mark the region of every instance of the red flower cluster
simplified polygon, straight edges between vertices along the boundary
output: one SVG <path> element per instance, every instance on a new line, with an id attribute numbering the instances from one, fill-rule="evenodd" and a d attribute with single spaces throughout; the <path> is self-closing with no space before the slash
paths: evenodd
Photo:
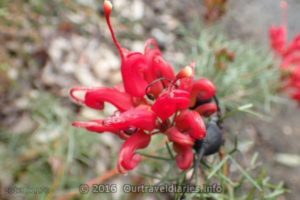
<path id="1" fill-rule="evenodd" d="M 121 46 L 116 37 L 110 22 L 110 17 L 112 6 L 109 1 L 104 1 L 104 8 L 106 19 L 114 42 L 119 52 L 121 59 L 121 68 L 123 85 L 112 88 L 97 88 L 75 87 L 71 89 L 70 95 L 75 102 L 85 105 L 94 109 L 102 110 L 104 107 L 104 102 L 108 102 L 115 106 L 118 110 L 111 116 L 105 119 L 101 119 L 84 122 L 74 122 L 73 126 L 84 128 L 90 131 L 101 133 L 106 132 L 110 132 L 115 134 L 125 141 L 119 154 L 118 169 L 122 174 L 136 167 L 141 160 L 141 156 L 135 153 L 136 150 L 144 148 L 148 146 L 153 135 L 159 133 L 167 134 L 169 140 L 173 142 L 173 147 L 177 154 L 176 159 L 179 168 L 183 169 L 187 169 L 192 166 L 194 156 L 193 147 L 196 140 L 202 140 L 206 135 L 206 128 L 202 116 L 208 116 L 217 111 L 217 105 L 211 101 L 216 92 L 215 86 L 208 80 L 203 78 L 194 81 L 194 64 L 184 67 L 176 76 L 172 66 L 164 60 L 156 42 L 153 38 L 146 41 L 144 53 L 129 51 Z M 78 92 L 85 93 L 83 98 L 78 97 Z"/>
<path id="2" fill-rule="evenodd" d="M 283 88 L 292 98 L 300 103 L 300 34 L 295 37 L 289 44 L 287 41 L 287 29 L 285 23 L 280 26 L 276 27 L 272 26 L 270 29 L 270 33 L 269 37 L 270 37 L 271 46 L 276 53 L 280 56 L 282 60 L 281 65 L 281 69 L 283 74 L 282 78 L 283 82 Z M 281 7 L 286 13 L 287 6 L 287 2 L 281 2 Z"/>

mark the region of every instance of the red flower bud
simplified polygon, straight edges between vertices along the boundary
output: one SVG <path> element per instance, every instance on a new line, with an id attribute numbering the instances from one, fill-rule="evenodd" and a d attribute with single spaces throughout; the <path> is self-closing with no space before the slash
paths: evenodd
<path id="1" fill-rule="evenodd" d="M 111 14 L 112 8 L 113 7 L 111 2 L 109 0 L 105 0 L 103 4 L 103 8 L 104 8 L 105 15 L 109 16 Z"/>
<path id="2" fill-rule="evenodd" d="M 148 146 L 150 142 L 151 138 L 151 136 L 141 131 L 139 131 L 133 135 L 128 139 L 125 142 L 122 146 L 119 156 L 118 167 L 117 167 L 119 172 L 121 173 L 125 173 L 129 170 L 133 169 L 138 165 L 141 160 L 141 156 L 136 154 L 135 155 L 135 150 L 144 148 Z"/>
<path id="3" fill-rule="evenodd" d="M 176 128 L 175 127 L 171 127 L 171 128 L 166 131 L 168 132 L 166 132 L 169 139 L 171 141 L 177 144 L 179 144 L 183 146 L 188 146 L 192 147 L 194 144 L 194 140 L 190 135 L 182 133 Z"/>
<path id="4" fill-rule="evenodd" d="M 177 153 L 176 158 L 176 162 L 179 168 L 183 170 L 187 170 L 188 169 L 192 166 L 194 157 L 193 149 L 189 147 L 186 147 L 176 144 L 176 142 L 173 146 L 174 149 Z"/>
<path id="5" fill-rule="evenodd" d="M 189 107 L 190 97 L 188 92 L 183 90 L 175 89 L 171 91 L 166 91 L 160 95 L 152 107 L 152 109 L 163 121 L 165 120 L 171 116 L 177 111 L 188 108 Z"/>
<path id="6" fill-rule="evenodd" d="M 206 130 L 204 120 L 203 122 L 202 118 L 197 112 L 189 110 L 184 110 L 175 118 L 176 126 L 180 131 L 187 132 L 192 138 L 197 139 L 202 139 L 204 138 L 206 134 Z"/>
<path id="7" fill-rule="evenodd" d="M 194 72 L 194 70 L 191 66 L 187 66 L 185 67 L 181 70 L 179 72 L 176 76 L 177 79 L 188 78 L 192 77 Z"/>
<path id="8" fill-rule="evenodd" d="M 197 111 L 201 116 L 208 117 L 217 112 L 218 109 L 216 104 L 214 103 L 208 103 L 201 105 L 197 107 L 196 107 L 195 111 Z"/>
<path id="9" fill-rule="evenodd" d="M 195 104 L 197 100 L 207 100 L 212 98 L 216 93 L 216 89 L 212 82 L 207 79 L 203 78 L 200 79 L 195 81 L 194 81 L 192 86 L 191 95 L 191 100 L 190 107 L 193 107 Z"/>

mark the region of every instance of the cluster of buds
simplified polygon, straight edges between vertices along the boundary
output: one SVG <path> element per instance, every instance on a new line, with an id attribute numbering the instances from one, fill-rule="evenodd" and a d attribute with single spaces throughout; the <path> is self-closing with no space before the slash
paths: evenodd
<path id="1" fill-rule="evenodd" d="M 73 126 L 83 128 L 96 133 L 110 132 L 118 136 L 124 141 L 119 156 L 117 167 L 120 173 L 124 173 L 135 168 L 141 160 L 141 156 L 135 150 L 146 148 L 149 144 L 153 135 L 161 133 L 166 135 L 173 144 L 174 151 L 176 152 L 176 162 L 179 168 L 183 170 L 190 168 L 193 164 L 195 144 L 205 139 L 206 135 L 206 126 L 203 118 L 210 116 L 218 111 L 218 106 L 214 100 L 216 89 L 212 82 L 204 78 L 194 80 L 194 72 L 195 64 L 193 63 L 183 68 L 179 73 L 175 74 L 173 67 L 163 59 L 162 55 L 155 40 L 150 38 L 145 45 L 144 53 L 130 51 L 122 47 L 116 37 L 110 21 L 110 16 L 112 9 L 112 4 L 106 0 L 104 3 L 104 10 L 107 23 L 114 43 L 117 48 L 121 58 L 121 71 L 123 83 L 112 88 L 97 88 L 75 87 L 70 90 L 70 95 L 74 102 L 99 110 L 104 109 L 104 102 L 112 103 L 117 109 L 113 115 L 107 118 L 88 121 L 84 122 L 78 121 L 73 123 Z M 81 99 L 79 93 L 84 94 Z"/>
<path id="2" fill-rule="evenodd" d="M 281 4 L 281 8 L 284 14 L 283 21 L 281 25 L 277 27 L 272 26 L 270 29 L 270 40 L 272 49 L 276 52 L 276 54 L 280 56 L 281 60 L 281 66 L 283 86 L 284 89 L 291 97 L 293 99 L 300 103 L 300 35 L 297 35 L 292 41 L 288 43 L 287 38 L 287 20 L 286 13 L 288 5 L 284 0 Z"/>

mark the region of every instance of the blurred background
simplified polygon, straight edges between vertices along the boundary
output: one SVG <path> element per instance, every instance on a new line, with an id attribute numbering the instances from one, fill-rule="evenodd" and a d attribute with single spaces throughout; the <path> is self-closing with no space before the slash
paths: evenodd
<path id="1" fill-rule="evenodd" d="M 25 195 L 7 194 L 6 189 L 11 186 L 45 186 L 51 190 L 38 199 L 57 199 L 66 195 L 88 180 L 102 175 L 115 167 L 121 141 L 109 134 L 99 135 L 71 127 L 72 120 L 101 118 L 113 112 L 114 108 L 107 105 L 105 110 L 101 112 L 78 106 L 71 102 L 68 96 L 69 89 L 76 85 L 93 86 L 112 86 L 121 82 L 120 61 L 116 49 L 113 45 L 103 14 L 102 1 L 90 0 L 0 0 L 0 174 L 0 199 L 22 199 Z M 256 152 L 263 168 L 274 182 L 284 181 L 284 185 L 290 192 L 283 195 L 279 199 L 298 199 L 300 192 L 300 144 L 300 117 L 299 106 L 282 95 L 275 94 L 278 62 L 269 48 L 268 30 L 271 25 L 278 25 L 282 22 L 279 1 L 269 0 L 260 1 L 192 0 L 173 1 L 169 0 L 113 0 L 112 23 L 123 46 L 132 50 L 142 51 L 147 38 L 153 37 L 157 39 L 166 59 L 178 69 L 195 60 L 197 64 L 198 75 L 206 76 L 215 81 L 218 86 L 220 100 L 223 107 L 230 110 L 248 103 L 253 104 L 258 116 L 249 115 L 233 116 L 224 122 L 230 137 L 238 136 L 243 159 L 247 160 Z M 289 37 L 293 38 L 300 30 L 300 0 L 290 0 L 288 9 Z M 134 172 L 127 176 L 114 176 L 109 183 L 140 183 L 144 181 L 138 173 Z M 138 195 L 120 194 L 114 194 L 113 199 L 137 199 Z M 81 199 L 98 199 L 97 193 L 87 197 L 69 197 Z M 149 194 L 148 199 L 157 199 Z M 35 199 L 32 195 L 26 199 Z"/>

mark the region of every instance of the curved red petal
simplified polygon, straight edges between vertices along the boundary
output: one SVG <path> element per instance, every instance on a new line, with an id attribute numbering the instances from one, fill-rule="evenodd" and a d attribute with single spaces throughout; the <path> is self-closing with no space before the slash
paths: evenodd
<path id="1" fill-rule="evenodd" d="M 197 139 L 203 139 L 206 135 L 206 129 L 205 124 L 202 118 L 197 112 L 189 110 L 184 110 L 175 118 L 176 126 L 180 131 L 184 132 L 188 132 L 188 133 L 192 138 Z"/>
<path id="2" fill-rule="evenodd" d="M 208 117 L 213 114 L 217 112 L 218 109 L 216 104 L 214 103 L 208 103 L 201 105 L 196 108 L 195 111 L 199 113 L 201 116 Z"/>
<path id="3" fill-rule="evenodd" d="M 160 96 L 153 105 L 152 108 L 152 109 L 163 121 L 167 119 L 169 117 L 173 115 L 176 111 L 177 110 L 175 105 L 174 104 L 170 102 L 170 98 L 169 98 L 168 94 L 163 94 L 165 95 Z"/>
<path id="4" fill-rule="evenodd" d="M 194 140 L 190 135 L 182 133 L 176 128 L 175 127 L 171 127 L 166 131 L 167 137 L 168 135 L 169 140 L 177 144 L 179 144 L 183 146 L 187 146 L 192 147 L 194 144 Z"/>
<path id="5" fill-rule="evenodd" d="M 104 102 L 108 102 L 115 106 L 118 110 L 123 111 L 130 109 L 133 105 L 131 97 L 129 94 L 121 92 L 119 90 L 112 88 L 98 88 L 100 89 L 91 90 L 87 91 L 85 95 L 84 103 L 88 106 L 95 109 L 103 109 L 104 105 Z"/>
<path id="6" fill-rule="evenodd" d="M 148 84 L 149 83 L 145 80 L 144 73 L 147 67 L 146 59 L 145 58 L 143 54 L 136 52 L 130 52 L 122 61 L 121 71 L 124 84 L 125 91 L 131 95 L 137 97 L 143 97 L 145 94 L 145 90 Z"/>
<path id="7" fill-rule="evenodd" d="M 156 116 L 154 112 L 147 106 L 138 106 L 140 107 L 133 108 L 118 115 L 115 115 L 107 118 L 103 120 L 94 120 L 86 122 L 74 122 L 73 125 L 74 126 L 87 129 L 87 130 L 100 133 L 105 132 L 109 132 L 118 133 L 132 127 L 150 131 L 156 128 Z"/>
<path id="8" fill-rule="evenodd" d="M 152 109 L 162 120 L 166 120 L 167 118 L 171 116 L 177 111 L 188 108 L 190 103 L 190 96 L 188 92 L 187 91 L 175 89 L 171 91 L 167 91 L 163 93 L 159 96 L 154 104 L 153 103 Z"/>
<path id="9" fill-rule="evenodd" d="M 115 127 L 111 126 L 107 126 L 103 125 L 103 120 L 99 120 L 95 121 L 91 121 L 83 122 L 77 121 L 72 123 L 73 126 L 80 128 L 84 128 L 90 131 L 100 133 L 107 132 L 111 132 L 117 134 L 118 132 L 118 131 Z"/>
<path id="10" fill-rule="evenodd" d="M 176 158 L 176 162 L 179 168 L 183 170 L 187 170 L 188 169 L 192 166 L 194 157 L 194 153 L 192 148 L 190 147 L 184 147 L 180 145 L 176 144 L 174 144 L 173 147 L 174 149 L 177 153 Z"/>
<path id="11" fill-rule="evenodd" d="M 156 125 L 156 115 L 151 109 L 149 106 L 142 105 L 135 108 L 133 108 L 124 112 L 119 115 L 110 117 L 105 119 L 103 122 L 104 125 L 107 126 L 116 128 L 118 130 L 125 130 L 129 128 L 129 127 L 133 127 L 151 131 L 151 130 L 155 129 Z"/>
<path id="12" fill-rule="evenodd" d="M 146 79 L 149 83 L 153 82 L 153 81 L 163 77 L 169 80 L 173 80 L 175 77 L 174 69 L 173 68 L 169 63 L 164 60 L 157 44 L 156 40 L 152 39 L 148 39 L 146 42 L 145 47 L 145 57 L 147 61 L 147 65 L 148 67 L 145 73 L 145 77 Z M 162 90 L 163 90 L 164 86 L 169 84 L 169 82 L 165 80 L 160 81 L 162 82 L 158 82 L 153 85 L 148 91 L 156 97 L 157 97 Z"/>
<path id="13" fill-rule="evenodd" d="M 147 58 L 147 63 L 149 67 L 149 73 L 152 73 L 154 77 L 151 81 L 161 77 L 168 78 L 166 79 L 173 80 L 175 77 L 175 73 L 173 67 L 169 63 L 164 60 L 160 53 L 159 53 L 155 50 L 153 50 L 147 54 L 145 54 L 146 60 Z"/>
<path id="14" fill-rule="evenodd" d="M 210 99 L 215 95 L 216 91 L 216 89 L 213 83 L 209 80 L 205 78 L 201 78 L 201 79 L 194 81 L 192 86 L 191 95 L 191 102 L 190 106 L 194 106 L 196 102 L 197 99 L 202 100 L 206 100 Z"/>
<path id="15" fill-rule="evenodd" d="M 95 88 L 89 87 L 77 86 L 79 87 L 74 87 L 70 89 L 69 94 L 72 100 L 76 103 L 80 104 L 84 104 L 84 98 L 82 98 L 78 97 L 75 93 L 82 92 L 86 93 L 87 91 L 96 90 L 94 89 L 98 89 L 100 88 Z"/>
<path id="16" fill-rule="evenodd" d="M 151 136 L 147 134 L 146 135 L 143 131 L 139 131 L 133 135 L 128 139 L 125 142 L 122 146 L 122 148 L 119 155 L 118 165 L 118 169 L 120 173 L 126 173 L 126 171 L 134 169 L 139 163 L 141 160 L 141 156 L 136 154 L 135 155 L 135 150 L 144 148 L 148 146 L 151 140 Z"/>

